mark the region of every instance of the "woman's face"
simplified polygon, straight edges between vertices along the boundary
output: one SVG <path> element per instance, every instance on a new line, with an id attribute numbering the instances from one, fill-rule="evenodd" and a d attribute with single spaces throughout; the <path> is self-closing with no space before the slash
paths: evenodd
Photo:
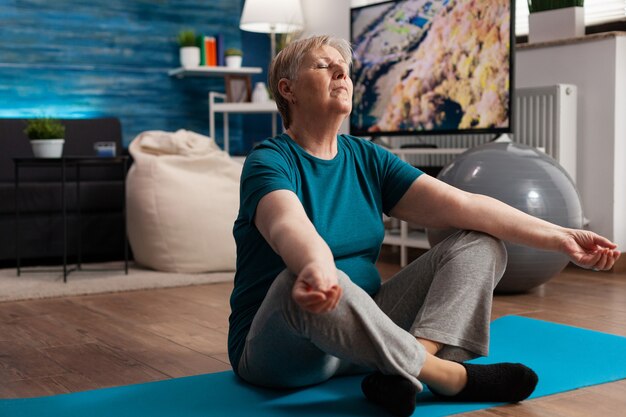
<path id="1" fill-rule="evenodd" d="M 335 48 L 328 46 L 324 46 L 316 50 L 311 51 L 304 59 L 298 73 L 298 77 L 292 84 L 292 90 L 296 100 L 295 110 L 317 113 L 343 114 L 347 116 L 351 112 L 352 104 L 353 85 L 349 75 L 349 65 Z"/>

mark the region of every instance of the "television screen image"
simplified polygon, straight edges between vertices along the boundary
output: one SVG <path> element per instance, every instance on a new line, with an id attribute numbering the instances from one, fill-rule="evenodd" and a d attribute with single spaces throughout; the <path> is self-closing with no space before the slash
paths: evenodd
<path id="1" fill-rule="evenodd" d="M 351 134 L 366 136 L 401 134 L 504 133 L 511 131 L 512 52 L 511 47 L 514 31 L 512 27 L 514 5 L 512 0 L 400 0 L 351 9 L 351 40 L 354 51 L 352 78 L 354 85 L 353 108 L 350 120 Z"/>

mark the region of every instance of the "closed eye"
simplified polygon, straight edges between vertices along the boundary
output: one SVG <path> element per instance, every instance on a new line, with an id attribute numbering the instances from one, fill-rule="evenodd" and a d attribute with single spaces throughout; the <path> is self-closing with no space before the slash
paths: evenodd
<path id="1" fill-rule="evenodd" d="M 319 63 L 321 64 L 316 64 L 315 68 L 318 69 L 327 69 L 331 68 L 331 65 L 329 64 L 325 64 Z M 335 64 L 337 65 L 333 65 L 333 67 L 337 67 L 343 69 L 341 70 L 347 73 L 349 70 L 347 65 L 341 64 Z"/>

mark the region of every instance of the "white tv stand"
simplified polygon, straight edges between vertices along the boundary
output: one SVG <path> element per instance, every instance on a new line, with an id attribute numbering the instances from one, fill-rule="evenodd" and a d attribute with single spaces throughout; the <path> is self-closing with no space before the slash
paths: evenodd
<path id="1" fill-rule="evenodd" d="M 411 228 L 407 222 L 402 221 L 384 216 L 385 225 L 390 225 L 390 227 L 386 227 L 385 236 L 382 244 L 400 247 L 400 266 L 403 267 L 407 265 L 408 261 L 408 248 L 429 249 L 430 245 L 427 239 L 425 231 Z M 389 151 L 395 154 L 404 161 L 408 155 L 457 155 L 465 152 L 468 148 L 394 148 Z"/>

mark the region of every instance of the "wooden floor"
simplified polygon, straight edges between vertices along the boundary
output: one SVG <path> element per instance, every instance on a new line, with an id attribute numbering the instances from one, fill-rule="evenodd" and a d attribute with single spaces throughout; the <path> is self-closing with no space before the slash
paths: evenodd
<path id="1" fill-rule="evenodd" d="M 144 382 L 221 371 L 230 369 L 226 351 L 228 305 L 231 283 L 33 301 L 0 303 L 0 398 L 32 397 Z M 527 316 L 626 336 L 626 273 L 595 273 L 570 267 L 550 282 L 529 294 L 510 296 L 495 296 L 493 317 L 512 314 Z M 626 415 L 626 380 L 491 409 L 466 414 L 475 417 L 585 416 L 621 417 Z M 378 264 L 382 274 L 387 277 L 398 269 L 395 264 Z"/>

